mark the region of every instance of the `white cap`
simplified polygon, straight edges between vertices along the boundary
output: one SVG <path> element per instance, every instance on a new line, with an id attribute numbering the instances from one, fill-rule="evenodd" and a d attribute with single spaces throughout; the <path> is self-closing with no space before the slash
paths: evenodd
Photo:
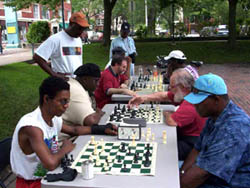
<path id="1" fill-rule="evenodd" d="M 181 60 L 186 60 L 187 59 L 185 55 L 182 51 L 178 50 L 174 50 L 170 52 L 168 56 L 164 57 L 165 60 L 170 60 L 168 59 L 173 58 Z"/>

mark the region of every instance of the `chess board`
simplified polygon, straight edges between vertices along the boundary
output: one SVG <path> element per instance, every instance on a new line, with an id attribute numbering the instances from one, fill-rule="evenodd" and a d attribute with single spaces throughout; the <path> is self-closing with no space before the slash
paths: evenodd
<path id="1" fill-rule="evenodd" d="M 160 105 L 154 105 L 154 107 L 151 103 L 151 106 L 140 107 L 136 109 L 128 109 L 126 106 L 126 105 L 121 106 L 119 103 L 118 105 L 114 107 L 114 109 L 106 123 L 110 122 L 115 124 L 119 123 L 124 122 L 123 119 L 126 118 L 142 118 L 146 119 L 146 123 L 149 124 L 162 124 L 163 122 L 163 110 L 158 106 Z"/>
<path id="2" fill-rule="evenodd" d="M 155 142 L 145 143 L 147 142 L 135 142 L 136 146 L 132 147 L 131 144 L 133 142 L 124 142 L 126 151 L 121 151 L 121 142 L 117 141 L 118 142 L 111 142 L 99 141 L 96 145 L 89 142 L 87 143 L 79 154 L 76 159 L 70 167 L 76 169 L 80 173 L 83 171 L 81 166 L 83 162 L 90 159 L 94 162 L 94 173 L 97 174 L 121 175 L 150 176 L 154 176 L 155 174 L 156 161 L 157 147 L 157 143 Z M 148 167 L 144 167 L 145 157 L 145 152 L 147 151 L 148 143 L 149 145 L 150 156 L 149 154 L 150 166 Z M 109 155 L 112 160 L 113 161 L 108 163 L 108 170 L 104 168 L 104 166 Z M 134 157 L 135 153 L 139 153 L 138 161 L 136 164 L 134 161 Z M 97 155 L 100 160 L 100 166 L 97 166 L 96 163 Z M 95 146 L 97 148 L 98 154 L 94 155 Z M 126 169 L 124 169 L 124 164 L 126 165 Z M 102 147 L 104 146 L 104 152 Z M 130 154 L 129 151 L 129 146 L 130 148 Z"/>

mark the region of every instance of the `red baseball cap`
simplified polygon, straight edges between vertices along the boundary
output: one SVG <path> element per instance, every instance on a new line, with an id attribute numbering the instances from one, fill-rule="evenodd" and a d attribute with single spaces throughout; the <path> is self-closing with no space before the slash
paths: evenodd
<path id="1" fill-rule="evenodd" d="M 72 14 L 70 20 L 70 22 L 76 23 L 83 27 L 89 27 L 89 25 L 85 15 L 83 13 L 79 12 L 76 12 Z"/>

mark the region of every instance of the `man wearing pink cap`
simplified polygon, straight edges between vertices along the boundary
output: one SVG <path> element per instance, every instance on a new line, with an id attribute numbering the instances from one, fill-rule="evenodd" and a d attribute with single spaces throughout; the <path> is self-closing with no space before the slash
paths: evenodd
<path id="1" fill-rule="evenodd" d="M 46 72 L 50 75 L 60 77 L 67 80 L 67 77 L 74 77 L 74 72 L 78 67 L 82 65 L 82 42 L 80 37 L 83 31 L 89 27 L 89 25 L 85 16 L 85 15 L 80 12 L 76 12 L 71 15 L 69 27 L 67 29 L 63 30 L 56 34 L 51 36 L 38 47 L 33 58 L 35 62 L 37 62 L 40 67 Z M 47 60 L 51 59 L 51 68 L 49 65 Z"/>
<path id="2" fill-rule="evenodd" d="M 194 70 L 191 66 L 187 68 L 182 68 L 175 70 L 170 78 L 170 91 L 166 92 L 159 92 L 148 95 L 138 96 L 135 97 L 129 101 L 129 106 L 138 105 L 144 102 L 154 101 L 163 102 L 169 102 L 173 104 L 179 104 L 179 108 L 174 112 L 164 112 L 167 126 L 173 126 L 177 127 L 178 147 L 178 154 L 179 160 L 184 160 L 192 149 L 200 134 L 204 126 L 206 119 L 201 117 L 195 110 L 193 105 L 184 100 L 184 97 L 190 93 L 193 84 L 198 74 L 195 69 Z"/>

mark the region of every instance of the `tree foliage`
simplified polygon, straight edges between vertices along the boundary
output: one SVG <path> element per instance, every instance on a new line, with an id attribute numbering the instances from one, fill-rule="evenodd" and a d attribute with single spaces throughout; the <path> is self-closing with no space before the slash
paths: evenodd
<path id="1" fill-rule="evenodd" d="M 38 22 L 33 22 L 29 27 L 29 28 L 28 32 L 26 36 L 29 43 L 33 44 L 38 43 L 40 43 L 47 39 L 50 35 L 51 34 L 49 26 L 49 23 L 46 21 L 36 21 Z"/>
<path id="2" fill-rule="evenodd" d="M 16 10 L 20 10 L 21 9 L 31 7 L 29 6 L 33 3 L 39 3 L 46 6 L 51 9 L 54 10 L 60 5 L 61 5 L 61 0 L 6 0 L 5 6 L 6 4 L 6 6 L 10 6 L 12 7 Z"/>

